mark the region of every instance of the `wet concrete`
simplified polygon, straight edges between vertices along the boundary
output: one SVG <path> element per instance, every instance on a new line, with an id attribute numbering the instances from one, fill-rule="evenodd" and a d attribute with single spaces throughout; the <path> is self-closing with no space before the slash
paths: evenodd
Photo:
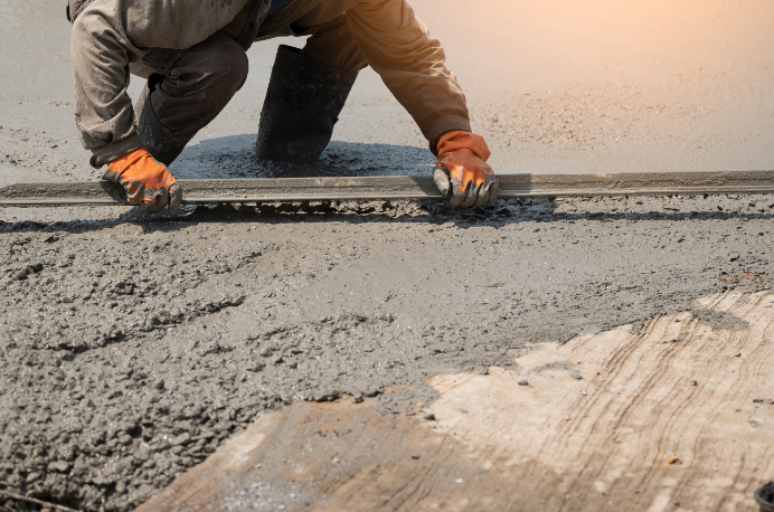
<path id="1" fill-rule="evenodd" d="M 727 314 L 748 324 L 746 330 L 713 329 L 688 312 L 650 318 L 642 330 L 633 331 L 632 324 L 558 343 L 547 344 L 516 359 L 520 367 L 438 375 L 428 380 L 439 397 L 418 416 L 384 416 L 369 398 L 356 405 L 346 399 L 331 403 L 302 402 L 262 416 L 205 461 L 138 508 L 136 512 L 237 510 L 336 511 L 360 512 L 512 510 L 532 511 L 669 510 L 691 510 L 757 510 L 752 493 L 770 479 L 774 466 L 767 449 L 774 443 L 774 406 L 759 396 L 774 368 L 764 363 L 774 357 L 774 341 L 767 331 L 774 320 L 774 296 L 767 292 L 747 294 L 731 291 L 696 300 L 704 310 Z"/>
<path id="2" fill-rule="evenodd" d="M 0 227 L 0 480 L 19 486 L 21 492 L 85 508 L 92 499 L 106 510 L 127 511 L 173 480 L 262 413 L 296 401 L 375 396 L 383 414 L 410 415 L 414 404 L 435 398 L 424 380 L 438 374 L 508 365 L 533 342 L 562 340 L 667 313 L 690 310 L 709 325 L 740 327 L 733 319 L 709 315 L 692 303 L 696 298 L 734 287 L 755 291 L 768 286 L 773 267 L 770 245 L 774 196 L 510 202 L 462 212 L 431 204 L 346 203 L 249 208 L 186 209 L 178 222 L 122 208 L 1 210 Z M 492 2 L 488 4 L 418 0 L 411 3 L 445 45 L 450 65 L 468 94 L 475 129 L 488 139 L 497 172 L 539 172 L 774 169 L 774 95 L 774 54 L 770 48 L 771 4 L 751 1 L 612 2 Z M 68 26 L 62 0 L 0 0 L 0 112 L 0 183 L 97 179 L 74 129 Z M 317 172 L 331 174 L 428 174 L 434 162 L 417 128 L 370 69 L 360 76 Z M 180 179 L 276 175 L 277 171 L 252 162 L 254 135 L 276 45 L 300 40 L 259 43 L 250 50 L 251 73 L 244 88 L 218 118 L 195 138 L 171 169 Z M 143 83 L 134 79 L 129 91 L 136 97 Z M 284 169 L 287 175 L 304 174 L 310 169 Z"/>
<path id="3" fill-rule="evenodd" d="M 492 150 L 492 168 L 502 172 L 590 172 L 739 170 L 770 169 L 774 162 L 774 97 L 770 92 L 774 77 L 774 58 L 769 35 L 774 6 L 769 3 L 744 0 L 730 5 L 722 0 L 658 0 L 653 2 L 489 0 L 481 5 L 435 0 L 414 0 L 411 5 L 445 46 L 449 64 L 467 94 L 474 130 L 482 134 Z M 0 58 L 0 85 L 0 185 L 24 181 L 98 178 L 102 173 L 90 169 L 74 125 L 72 73 L 69 52 L 70 25 L 64 20 L 62 0 L 0 0 L 0 45 L 8 49 Z M 323 159 L 337 174 L 426 174 L 434 162 L 417 127 L 370 68 L 361 72 L 334 132 L 334 143 Z M 252 162 L 258 119 L 276 49 L 280 43 L 302 46 L 303 39 L 289 38 L 256 43 L 249 52 L 250 72 L 246 84 L 216 120 L 199 133 L 172 168 L 179 178 L 205 178 L 267 175 Z M 129 93 L 136 98 L 144 83 L 133 78 Z"/>
<path id="4" fill-rule="evenodd" d="M 332 207 L 328 213 L 287 213 L 198 209 L 178 221 L 138 217 L 115 220 L 48 223 L 14 222 L 2 224 L 0 369 L 5 383 L 0 388 L 0 479 L 19 484 L 29 493 L 81 506 L 104 491 L 106 510 L 127 510 L 145 500 L 266 411 L 304 400 L 322 401 L 376 396 L 383 414 L 405 416 L 436 396 L 424 380 L 437 374 L 513 365 L 527 342 L 562 340 L 665 313 L 694 309 L 699 320 L 733 326 L 727 318 L 708 317 L 692 300 L 733 286 L 753 290 L 768 287 L 774 259 L 769 249 L 772 210 L 746 198 L 683 199 L 677 213 L 673 198 L 494 204 L 490 209 L 458 212 L 436 205 L 349 204 Z"/>
<path id="5" fill-rule="evenodd" d="M 741 331 L 749 327 L 747 322 L 733 315 L 726 312 L 707 310 L 697 310 L 692 313 L 699 321 L 715 329 L 722 329 L 734 331 Z"/>

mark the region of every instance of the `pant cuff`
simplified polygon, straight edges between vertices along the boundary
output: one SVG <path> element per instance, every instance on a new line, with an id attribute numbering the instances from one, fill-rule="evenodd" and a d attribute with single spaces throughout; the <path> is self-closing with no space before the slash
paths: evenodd
<path id="1" fill-rule="evenodd" d="M 135 133 L 127 138 L 120 141 L 111 143 L 94 151 L 89 163 L 95 168 L 98 168 L 111 162 L 116 159 L 121 157 L 143 146 L 143 144 L 138 134 Z"/>

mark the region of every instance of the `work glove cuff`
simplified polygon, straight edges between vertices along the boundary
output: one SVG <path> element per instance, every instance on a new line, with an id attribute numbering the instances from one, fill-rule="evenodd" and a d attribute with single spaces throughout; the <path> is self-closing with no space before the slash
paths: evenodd
<path id="1" fill-rule="evenodd" d="M 465 149 L 470 151 L 483 161 L 487 161 L 491 155 L 491 153 L 484 139 L 479 135 L 470 132 L 458 131 L 453 131 L 445 134 L 440 138 L 437 146 L 438 158 L 442 158 L 445 154 L 456 150 Z"/>

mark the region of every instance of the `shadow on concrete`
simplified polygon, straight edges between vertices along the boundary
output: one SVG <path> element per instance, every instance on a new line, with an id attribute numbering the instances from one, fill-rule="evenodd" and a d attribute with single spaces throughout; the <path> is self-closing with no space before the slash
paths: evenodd
<path id="1" fill-rule="evenodd" d="M 255 135 L 235 135 L 201 141 L 186 148 L 179 158 L 169 167 L 178 179 L 253 178 L 357 176 L 382 176 L 395 175 L 430 176 L 436 159 L 427 148 L 387 144 L 332 141 L 316 163 L 298 164 L 283 162 L 257 162 L 254 157 Z"/>
<path id="2" fill-rule="evenodd" d="M 557 211 L 558 205 L 555 201 L 542 200 L 514 201 L 497 200 L 485 208 L 453 209 L 446 203 L 430 201 L 392 203 L 373 201 L 352 201 L 333 205 L 329 203 L 317 204 L 302 203 L 256 206 L 225 204 L 210 206 L 187 207 L 176 220 L 168 218 L 165 210 L 158 214 L 150 215 L 138 206 L 115 218 L 94 220 L 79 220 L 52 222 L 22 221 L 10 223 L 0 221 L 0 233 L 41 232 L 60 232 L 75 233 L 94 232 L 123 225 L 138 225 L 146 232 L 172 232 L 199 224 L 216 223 L 263 223 L 282 224 L 286 223 L 343 222 L 358 224 L 369 222 L 392 224 L 413 224 L 420 223 L 441 224 L 450 223 L 462 229 L 485 225 L 496 226 L 526 222 L 572 222 L 651 221 L 670 222 L 692 220 L 732 220 L 773 219 L 774 213 L 726 211 L 696 211 L 674 212 L 653 211 L 633 212 L 594 212 L 572 213 Z"/>

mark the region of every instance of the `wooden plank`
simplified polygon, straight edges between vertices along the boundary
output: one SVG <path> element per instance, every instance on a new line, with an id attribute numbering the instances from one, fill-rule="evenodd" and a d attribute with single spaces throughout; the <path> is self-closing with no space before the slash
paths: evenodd
<path id="1" fill-rule="evenodd" d="M 471 374 L 440 375 L 430 380 L 440 396 L 428 409 L 436 419 L 382 417 L 372 403 L 353 404 L 349 399 L 328 404 L 300 403 L 265 416 L 137 510 L 141 512 L 183 510 L 196 511 L 300 510 L 329 511 L 496 511 L 588 511 L 757 510 L 752 492 L 774 476 L 774 295 L 727 293 L 699 301 L 699 311 L 670 315 L 557 344 L 539 347 L 517 359 L 518 370 L 491 369 L 489 375 Z"/>
<path id="2" fill-rule="evenodd" d="M 498 197 L 504 199 L 554 197 L 580 197 L 658 195 L 702 195 L 730 193 L 753 194 L 774 193 L 774 171 L 714 171 L 710 172 L 574 174 L 498 174 L 501 189 Z M 438 192 L 431 177 L 381 176 L 377 177 L 324 177 L 180 180 L 184 190 L 184 204 L 351 200 L 440 200 L 446 198 Z M 21 183 L 0 188 L 0 207 L 31 207 L 127 205 L 124 191 L 115 184 L 105 181 L 93 182 L 38 183 Z"/>

